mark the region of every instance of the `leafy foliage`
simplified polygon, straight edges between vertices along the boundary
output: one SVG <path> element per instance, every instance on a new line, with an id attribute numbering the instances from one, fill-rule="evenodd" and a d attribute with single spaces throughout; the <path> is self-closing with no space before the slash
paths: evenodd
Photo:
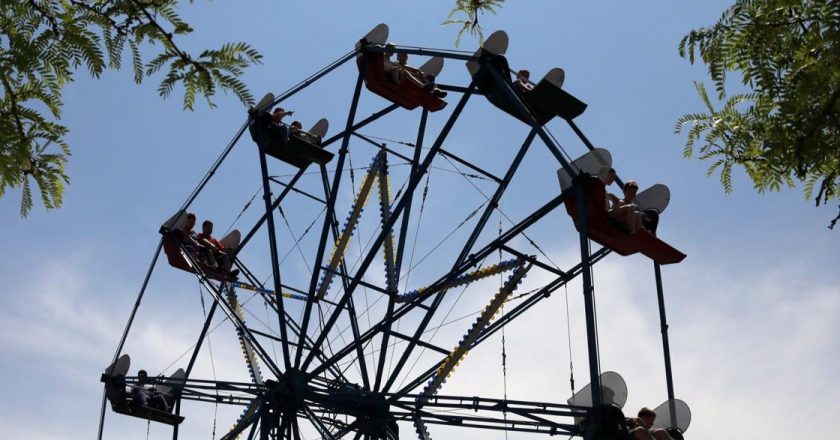
<path id="1" fill-rule="evenodd" d="M 734 166 L 742 167 L 748 174 L 758 192 L 793 187 L 797 181 L 802 182 L 806 198 L 813 197 L 817 205 L 840 198 L 840 65 L 840 0 L 737 0 L 714 25 L 691 31 L 679 44 L 679 54 L 693 63 L 698 55 L 708 69 L 722 107 L 716 111 L 704 86 L 697 83 L 697 89 L 707 113 L 685 114 L 675 124 L 677 134 L 687 130 L 686 157 L 690 157 L 697 148 L 700 159 L 713 161 L 708 174 L 718 171 L 725 191 L 732 191 L 731 173 Z M 728 97 L 725 90 L 737 79 L 752 92 Z M 840 219 L 839 215 L 831 223 L 830 228 Z"/>
<path id="2" fill-rule="evenodd" d="M 160 95 L 167 98 L 177 86 L 184 89 L 183 107 L 192 111 L 197 96 L 203 97 L 213 107 L 212 98 L 219 89 L 232 92 L 246 105 L 253 105 L 254 98 L 238 78 L 246 67 L 261 61 L 261 55 L 246 43 L 226 43 L 219 49 L 203 51 L 196 57 L 179 48 L 175 40 L 194 31 L 176 12 L 177 0 L 3 0 L 0 6 L 0 80 L 3 92 L 0 109 L 0 198 L 9 190 L 20 187 L 22 191 L 21 216 L 26 216 L 33 208 L 32 181 L 39 188 L 43 205 L 49 209 L 60 207 L 65 186 L 70 181 L 64 170 L 71 152 L 64 139 L 69 130 L 61 124 L 61 89 L 72 80 L 77 70 L 83 68 L 96 78 L 106 69 L 121 69 L 127 44 L 135 83 L 161 71 L 166 72 L 158 88 Z M 160 53 L 145 65 L 140 50 L 147 46 L 159 47 Z"/>
<path id="3" fill-rule="evenodd" d="M 479 37 L 479 42 L 483 42 L 483 33 L 478 18 L 481 13 L 491 13 L 495 14 L 499 7 L 501 7 L 504 0 L 457 0 L 454 6 L 443 23 L 445 25 L 456 24 L 462 26 L 457 35 L 455 44 L 458 46 L 463 35 L 468 31 L 471 35 Z M 457 18 L 458 15 L 462 15 L 466 18 Z"/>

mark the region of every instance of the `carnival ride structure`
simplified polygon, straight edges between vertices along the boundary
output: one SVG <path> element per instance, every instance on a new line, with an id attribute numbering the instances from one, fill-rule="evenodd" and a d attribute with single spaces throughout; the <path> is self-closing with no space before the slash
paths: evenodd
<path id="1" fill-rule="evenodd" d="M 387 46 L 388 28 L 382 23 L 360 40 L 353 50 L 280 96 L 268 94 L 255 108 L 194 192 L 159 231 L 163 234 L 113 359 L 101 377 L 105 385 L 98 437 L 103 438 L 107 405 L 119 414 L 172 426 L 172 439 L 178 438 L 181 409 L 191 401 L 240 406 L 243 412 L 221 439 L 325 438 L 431 438 L 432 425 L 601 439 L 630 438 L 621 409 L 627 399 L 627 387 L 618 373 L 600 371 L 592 267 L 611 253 L 623 255 L 642 254 L 652 259 L 658 294 L 668 398 L 657 410 L 659 424 L 680 438 L 690 422 L 688 406 L 674 397 L 660 265 L 680 262 L 686 256 L 646 230 L 632 235 L 606 217 L 603 181 L 597 176 L 613 166 L 610 152 L 595 147 L 574 122 L 587 105 L 563 89 L 565 73 L 557 67 L 525 91 L 515 88 L 506 56 L 507 34 L 496 31 L 475 53 L 404 46 Z M 563 403 L 445 394 L 446 384 L 466 355 L 578 276 L 582 284 L 590 384 Z M 130 359 L 122 352 L 162 248 L 171 266 L 189 272 L 213 299 L 186 366 L 171 376 L 145 383 L 128 374 Z M 264 212 L 244 236 L 235 230 L 223 238 L 238 273 L 207 266 L 175 233 L 184 226 L 186 213 L 235 146 L 245 148 L 258 146 Z M 525 124 L 529 132 L 518 149 L 513 148 L 502 174 L 488 169 L 479 161 L 467 160 L 445 144 L 468 102 L 482 96 L 499 109 Z M 279 140 L 277 132 L 288 132 L 270 119 L 270 109 L 352 61 L 359 68 L 345 124 L 339 133 L 327 137 L 328 123 L 323 119 L 311 129 Z M 431 171 L 444 160 L 482 196 L 478 200 L 446 199 L 441 217 L 452 217 L 453 232 L 439 234 L 427 255 L 449 248 L 442 257 L 414 259 L 420 227 L 429 221 L 427 199 Z M 547 202 L 513 220 L 500 207 L 507 189 L 523 175 L 522 162 L 538 138 L 557 162 L 560 185 L 537 192 L 547 194 Z M 191 375 L 218 313 L 237 332 L 250 382 L 198 379 Z M 449 103 L 418 81 L 393 82 L 388 75 L 389 52 L 432 58 L 418 70 L 433 78 L 441 72 L 445 60 L 466 63 L 467 86 L 438 83 L 435 87 L 459 98 Z M 527 233 L 563 204 L 570 218 L 552 226 L 558 231 L 576 229 L 581 259 L 574 266 L 561 270 Z M 420 112 L 413 142 L 402 142 L 400 150 L 361 131 L 397 112 Z M 451 348 L 434 338 L 445 321 L 467 288 L 472 296 L 489 298 Z M 574 162 L 544 125 L 554 119 L 564 120 L 589 151 Z M 270 261 L 270 277 L 261 281 L 242 253 L 258 236 L 264 230 Z M 151 385 L 173 405 L 166 409 L 139 407 L 127 390 Z M 661 215 L 671 194 L 659 185 L 639 195 L 639 206 Z M 389 103 L 364 119 L 357 115 L 364 87 Z M 269 309 L 276 323 L 254 325 L 245 306 L 249 300 Z M 315 214 L 305 231 L 293 231 L 287 216 L 291 212 Z M 281 258 L 278 217 L 288 226 L 294 241 Z M 430 144 L 426 142 L 429 118 L 440 118 L 440 128 Z M 541 281 L 524 293 L 520 287 L 526 276 L 539 272 Z M 351 152 L 368 156 L 367 167 L 353 168 Z M 269 173 L 270 165 L 292 171 L 287 181 Z M 427 280 L 421 288 L 408 282 L 414 270 Z M 293 250 L 301 255 L 305 268 L 286 262 Z M 500 216 L 498 231 L 489 226 L 494 213 Z M 396 175 L 401 183 L 396 192 L 391 185 Z M 368 202 L 375 204 L 374 212 L 364 212 Z M 593 252 L 589 240 L 604 246 Z M 480 179 L 485 192 L 469 179 Z M 443 230 L 440 217 L 433 228 Z M 373 269 L 378 258 L 382 270 Z"/>

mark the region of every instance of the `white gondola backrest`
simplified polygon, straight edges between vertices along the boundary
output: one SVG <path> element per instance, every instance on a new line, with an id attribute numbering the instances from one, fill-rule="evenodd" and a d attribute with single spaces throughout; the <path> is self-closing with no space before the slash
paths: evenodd
<path id="1" fill-rule="evenodd" d="M 121 375 L 125 376 L 128 372 L 130 367 L 130 356 L 127 354 L 123 354 L 112 364 L 108 366 L 104 372 L 104 374 L 108 376 L 113 377 Z"/>
<path id="2" fill-rule="evenodd" d="M 156 387 L 157 391 L 163 394 L 176 394 L 171 392 L 174 390 L 178 390 L 182 389 L 184 385 L 184 380 L 186 376 L 185 372 L 182 368 L 178 368 L 171 376 Z"/>
<path id="3" fill-rule="evenodd" d="M 105 391 L 107 399 L 114 405 L 120 405 L 124 398 L 125 388 L 123 381 L 129 370 L 130 366 L 130 358 L 128 354 L 123 354 L 113 363 L 106 368 L 104 372 L 104 375 L 110 378 L 117 378 L 121 376 L 123 378 L 112 382 L 110 380 L 106 381 Z"/>
<path id="4" fill-rule="evenodd" d="M 326 118 L 322 118 L 314 125 L 312 127 L 308 132 L 313 135 L 322 137 L 323 138 L 326 134 L 328 130 L 329 126 L 329 122 Z"/>
<path id="5" fill-rule="evenodd" d="M 603 404 L 608 405 L 613 404 L 619 408 L 623 408 L 626 402 L 628 393 L 626 383 L 622 377 L 616 372 L 609 371 L 601 374 L 600 379 L 601 383 Z M 593 406 L 591 390 L 591 382 L 567 400 L 567 404 L 578 406 L 589 407 Z M 584 418 L 575 418 L 577 424 Z"/>
<path id="6" fill-rule="evenodd" d="M 508 36 L 505 31 L 499 30 L 494 32 L 487 38 L 479 49 L 474 53 L 474 59 L 469 60 L 466 64 L 468 70 L 472 77 L 476 75 L 480 67 L 479 63 L 476 59 L 480 57 L 483 51 L 498 55 L 504 55 L 507 50 L 509 42 Z"/>
<path id="7" fill-rule="evenodd" d="M 690 409 L 684 400 L 674 399 L 673 403 L 675 419 L 671 419 L 671 407 L 670 400 L 663 403 L 656 408 L 653 412 L 657 415 L 652 428 L 677 428 L 684 434 L 690 425 L 692 416 Z"/>
<path id="8" fill-rule="evenodd" d="M 620 408 L 623 408 L 627 399 L 627 388 L 626 383 L 622 377 L 616 372 L 609 371 L 601 374 L 600 377 L 602 389 L 603 404 L 614 404 Z M 567 401 L 570 405 L 585 406 L 592 406 L 591 391 L 591 384 L 588 384 L 569 399 Z"/>
<path id="9" fill-rule="evenodd" d="M 182 228 L 186 223 L 186 210 L 179 210 L 176 214 L 171 217 L 164 223 L 162 227 L 167 230 L 171 231 Z"/>
<path id="10" fill-rule="evenodd" d="M 665 184 L 656 184 L 638 193 L 636 197 L 636 204 L 643 210 L 652 209 L 661 214 L 668 206 L 670 199 L 670 190 Z"/>
<path id="11" fill-rule="evenodd" d="M 583 172 L 588 173 L 594 176 L 604 177 L 612 166 L 612 158 L 610 152 L 603 148 L 597 148 L 574 160 L 571 164 L 571 168 L 576 172 Z M 572 176 L 563 168 L 558 169 L 558 177 L 560 182 L 561 190 L 565 190 L 572 186 Z"/>
<path id="12" fill-rule="evenodd" d="M 239 230 L 235 229 L 226 234 L 219 242 L 226 249 L 235 249 L 239 246 L 241 239 L 241 234 Z"/>
<path id="13" fill-rule="evenodd" d="M 555 67 L 548 72 L 544 77 L 543 80 L 552 84 L 558 88 L 562 88 L 565 78 L 565 73 L 563 69 L 558 67 Z"/>
<path id="14" fill-rule="evenodd" d="M 255 108 L 258 112 L 265 111 L 269 110 L 269 108 L 275 100 L 275 96 L 269 92 L 256 104 Z"/>
<path id="15" fill-rule="evenodd" d="M 368 44 L 385 44 L 388 38 L 389 32 L 388 26 L 384 23 L 380 23 L 365 35 L 363 38 Z M 355 44 L 356 49 L 359 49 L 361 46 L 361 40 Z"/>
<path id="16" fill-rule="evenodd" d="M 430 59 L 419 68 L 422 72 L 429 75 L 438 76 L 442 69 L 444 65 L 444 59 L 440 57 L 434 57 Z"/>

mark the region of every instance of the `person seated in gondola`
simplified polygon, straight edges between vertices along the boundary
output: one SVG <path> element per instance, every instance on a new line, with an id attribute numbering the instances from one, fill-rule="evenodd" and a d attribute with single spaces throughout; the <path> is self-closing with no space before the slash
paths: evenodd
<path id="1" fill-rule="evenodd" d="M 298 121 L 293 121 L 290 125 L 290 135 L 298 137 L 305 141 L 317 146 L 320 146 L 322 140 L 321 136 L 314 135 L 302 129 L 302 124 Z"/>
<path id="2" fill-rule="evenodd" d="M 285 144 L 289 139 L 289 131 L 286 125 L 282 121 L 283 117 L 292 115 L 295 111 L 285 111 L 282 107 L 278 107 L 273 110 L 271 117 L 271 123 L 269 126 L 269 131 L 275 139 L 279 139 L 281 143 Z"/>
<path id="3" fill-rule="evenodd" d="M 643 406 L 638 413 L 638 417 L 625 419 L 630 430 L 631 438 L 635 440 L 674 440 L 664 428 L 651 429 L 656 418 L 656 413 L 648 408 Z"/>
<path id="4" fill-rule="evenodd" d="M 164 396 L 156 391 L 155 387 L 150 383 L 146 370 L 138 370 L 138 384 L 132 387 L 130 393 L 132 400 L 132 404 L 136 406 L 146 407 L 166 412 L 169 412 L 169 406 Z"/>
<path id="5" fill-rule="evenodd" d="M 212 236 L 213 228 L 213 223 L 209 220 L 205 220 L 202 225 L 202 232 L 195 237 L 201 247 L 202 246 L 213 260 L 210 266 L 222 269 L 234 276 L 238 275 L 238 270 L 231 271 L 232 264 L 233 260 L 232 256 L 219 241 Z"/>
<path id="6" fill-rule="evenodd" d="M 649 232 L 655 235 L 659 219 L 659 212 L 655 209 L 641 209 L 638 205 L 634 203 L 636 211 L 642 213 L 642 226 Z M 603 167 L 599 172 L 599 177 L 604 184 L 607 187 L 615 181 L 616 177 L 616 171 L 612 168 Z M 619 205 L 622 203 L 620 199 L 613 194 L 607 192 L 605 197 L 606 209 L 609 211 L 612 205 Z"/>
<path id="7" fill-rule="evenodd" d="M 644 229 L 645 213 L 639 212 L 639 208 L 635 201 L 635 198 L 638 191 L 638 185 L 635 181 L 632 180 L 625 182 L 623 190 L 624 198 L 620 199 L 616 196 L 610 193 L 606 194 L 607 201 L 613 205 L 607 211 L 608 217 L 618 224 L 626 226 L 630 234 L 634 234 Z"/>
<path id="8" fill-rule="evenodd" d="M 402 82 L 402 78 L 403 72 L 391 58 L 393 55 L 393 51 L 396 46 L 392 43 L 387 43 L 385 46 L 385 50 L 383 53 L 383 71 L 386 77 L 387 78 L 396 83 Z"/>
<path id="9" fill-rule="evenodd" d="M 521 92 L 527 92 L 533 90 L 534 86 L 530 82 L 530 72 L 525 69 L 520 69 L 516 75 L 517 79 L 513 83 L 514 87 Z"/>
<path id="10" fill-rule="evenodd" d="M 286 111 L 281 107 L 276 107 L 270 114 L 266 111 L 259 112 L 255 109 L 250 109 L 249 113 L 254 120 L 251 130 L 253 139 L 258 142 L 265 141 L 276 141 L 283 145 L 287 143 L 289 139 L 289 128 L 281 121 L 284 117 L 292 115 L 295 111 Z M 260 137 L 267 135 L 271 139 L 260 139 Z M 254 128 L 259 128 L 255 132 Z M 262 135 L 256 133 L 263 133 Z"/>
<path id="11" fill-rule="evenodd" d="M 391 42 L 385 45 L 384 60 L 384 71 L 386 78 L 398 84 L 408 81 L 413 83 L 436 96 L 441 97 L 445 97 L 447 93 L 439 89 L 435 83 L 435 77 L 407 64 L 408 57 L 408 53 L 401 53 L 397 54 L 397 63 L 391 62 L 392 51 L 395 47 Z"/>
<path id="12" fill-rule="evenodd" d="M 187 213 L 185 221 L 181 228 L 173 230 L 171 234 L 177 241 L 184 245 L 188 252 L 189 252 L 198 259 L 199 263 L 212 267 L 216 265 L 213 255 L 199 243 L 196 233 L 193 231 L 196 221 L 196 217 L 194 213 Z"/>

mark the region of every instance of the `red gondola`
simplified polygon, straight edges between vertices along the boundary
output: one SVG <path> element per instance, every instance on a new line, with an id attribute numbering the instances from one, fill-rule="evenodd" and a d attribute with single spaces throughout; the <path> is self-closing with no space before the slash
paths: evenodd
<path id="1" fill-rule="evenodd" d="M 196 273 L 194 266 L 188 261 L 181 248 L 177 240 L 171 232 L 163 235 L 163 247 L 168 261 L 171 266 L 192 273 Z M 220 281 L 235 281 L 236 277 L 231 275 L 229 272 L 202 264 L 200 264 L 201 269 L 208 278 L 214 279 Z"/>
<path id="2" fill-rule="evenodd" d="M 192 273 L 196 273 L 193 263 L 187 259 L 178 236 L 178 230 L 183 227 L 186 221 L 187 214 L 183 211 L 179 211 L 165 223 L 161 227 L 159 232 L 163 235 L 163 248 L 170 266 Z M 236 276 L 222 269 L 208 266 L 199 262 L 198 264 L 205 275 L 209 278 L 221 281 L 236 281 Z M 240 234 L 238 230 L 233 230 L 219 241 L 229 249 L 233 249 L 238 246 L 240 238 Z M 193 261 L 200 260 L 196 256 Z"/>
<path id="3" fill-rule="evenodd" d="M 439 111 L 446 106 L 447 102 L 419 85 L 411 81 L 404 81 L 398 84 L 387 78 L 384 69 L 384 54 L 380 52 L 370 52 L 359 58 L 358 63 L 360 71 L 364 72 L 364 78 L 366 86 L 370 91 L 409 110 L 413 110 L 419 106 L 431 112 Z"/>
<path id="4" fill-rule="evenodd" d="M 576 183 L 566 191 L 567 196 L 564 202 L 567 212 L 574 220 L 576 228 L 580 230 L 578 222 L 578 206 L 576 194 L 576 185 L 583 184 L 586 192 L 587 206 L 587 231 L 589 238 L 623 256 L 631 255 L 640 252 L 660 264 L 671 264 L 680 262 L 687 256 L 645 230 L 640 230 L 634 234 L 630 234 L 616 225 L 608 218 L 606 210 L 606 187 L 599 178 L 586 175 L 581 175 Z"/>

